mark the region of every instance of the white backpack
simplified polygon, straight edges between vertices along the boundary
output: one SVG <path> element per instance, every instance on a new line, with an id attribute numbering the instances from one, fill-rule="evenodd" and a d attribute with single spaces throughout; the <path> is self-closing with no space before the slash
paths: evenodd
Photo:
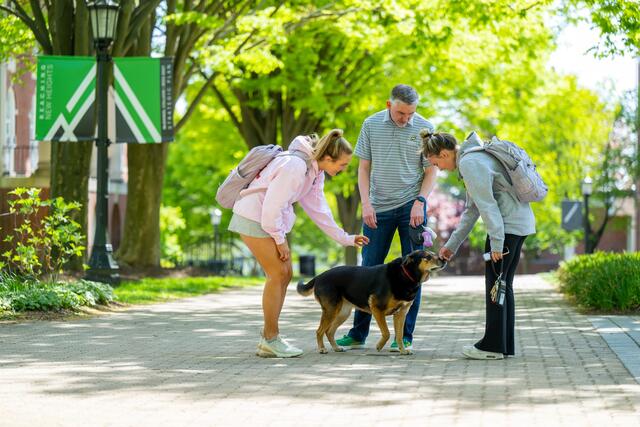
<path id="1" fill-rule="evenodd" d="M 257 146 L 251 149 L 234 169 L 232 169 L 227 177 L 224 181 L 218 188 L 215 199 L 222 207 L 232 209 L 241 191 L 249 186 L 255 177 L 278 155 L 292 155 L 301 158 L 307 165 L 307 173 L 310 165 L 310 160 L 306 154 L 297 150 L 288 152 L 284 152 L 282 147 L 278 145 L 265 145 Z"/>
<path id="2" fill-rule="evenodd" d="M 480 143 L 480 147 L 476 147 L 466 150 L 463 156 L 472 152 L 483 151 L 495 157 L 505 168 L 508 174 L 514 195 L 522 202 L 535 202 L 543 200 L 548 192 L 548 188 L 537 171 L 535 165 L 526 151 L 514 143 L 509 141 L 501 140 L 494 136 L 490 141 L 484 143 L 474 131 L 467 137 L 467 141 L 475 141 Z"/>

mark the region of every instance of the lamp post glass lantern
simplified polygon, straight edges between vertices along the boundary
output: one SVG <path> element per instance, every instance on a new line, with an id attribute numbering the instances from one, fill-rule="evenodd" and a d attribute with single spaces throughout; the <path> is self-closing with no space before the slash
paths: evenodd
<path id="1" fill-rule="evenodd" d="M 119 9 L 119 5 L 111 0 L 97 0 L 86 3 L 90 13 L 97 64 L 96 89 L 97 139 L 97 166 L 96 177 L 97 181 L 96 202 L 96 222 L 94 238 L 87 277 L 90 280 L 115 284 L 119 282 L 118 266 L 112 255 L 112 248 L 108 241 L 107 235 L 108 223 L 108 147 L 110 143 L 107 130 L 108 116 L 107 105 L 108 89 L 107 68 L 111 61 L 108 49 L 115 36 Z"/>
<path id="2" fill-rule="evenodd" d="M 582 194 L 585 196 L 590 196 L 592 193 L 592 179 L 588 176 L 586 177 L 585 177 L 581 184 Z"/>
<path id="3" fill-rule="evenodd" d="M 592 253 L 590 242 L 590 237 L 591 231 L 589 219 L 589 198 L 592 193 L 592 179 L 588 176 L 584 178 L 581 184 L 581 188 L 584 199 L 585 214 L 584 215 L 584 244 L 585 246 L 584 251 L 586 255 Z"/>
<path id="4" fill-rule="evenodd" d="M 87 7 L 90 13 L 91 24 L 94 43 L 98 41 L 105 42 L 110 42 L 114 40 L 118 17 L 119 10 L 119 6 L 114 0 L 95 0 L 87 2 Z"/>

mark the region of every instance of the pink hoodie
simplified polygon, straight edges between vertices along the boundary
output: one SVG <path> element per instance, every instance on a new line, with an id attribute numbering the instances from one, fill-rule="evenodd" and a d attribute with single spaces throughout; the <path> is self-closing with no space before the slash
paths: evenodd
<path id="1" fill-rule="evenodd" d="M 319 171 L 317 161 L 312 159 L 308 172 L 306 162 L 297 156 L 278 156 L 267 165 L 250 184 L 248 188 L 241 192 L 233 207 L 233 213 L 260 223 L 265 232 L 271 235 L 277 244 L 285 243 L 285 236 L 292 228 L 295 222 L 296 216 L 293 209 L 293 204 L 298 201 L 303 209 L 320 229 L 337 242 L 345 246 L 354 246 L 355 235 L 349 235 L 335 223 L 330 209 L 326 201 L 324 193 L 324 171 Z M 301 151 L 311 158 L 313 153 L 311 145 L 304 136 L 298 136 L 291 143 L 288 149 Z"/>

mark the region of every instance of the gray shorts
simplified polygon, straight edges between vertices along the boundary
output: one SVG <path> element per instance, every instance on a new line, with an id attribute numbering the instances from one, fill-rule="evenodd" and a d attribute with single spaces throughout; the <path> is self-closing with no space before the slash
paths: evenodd
<path id="1" fill-rule="evenodd" d="M 264 231 L 259 223 L 236 214 L 237 213 L 233 213 L 233 214 L 228 227 L 228 230 L 244 235 L 252 237 L 261 238 L 267 238 L 272 237 Z"/>

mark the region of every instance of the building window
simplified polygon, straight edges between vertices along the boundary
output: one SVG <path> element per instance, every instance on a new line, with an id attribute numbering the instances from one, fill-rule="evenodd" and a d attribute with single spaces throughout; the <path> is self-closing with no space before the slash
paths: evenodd
<path id="1" fill-rule="evenodd" d="M 15 159 L 16 137 L 16 106 L 13 88 L 9 87 L 6 94 L 5 126 L 5 140 L 3 146 L 3 170 L 4 175 L 15 175 Z"/>

